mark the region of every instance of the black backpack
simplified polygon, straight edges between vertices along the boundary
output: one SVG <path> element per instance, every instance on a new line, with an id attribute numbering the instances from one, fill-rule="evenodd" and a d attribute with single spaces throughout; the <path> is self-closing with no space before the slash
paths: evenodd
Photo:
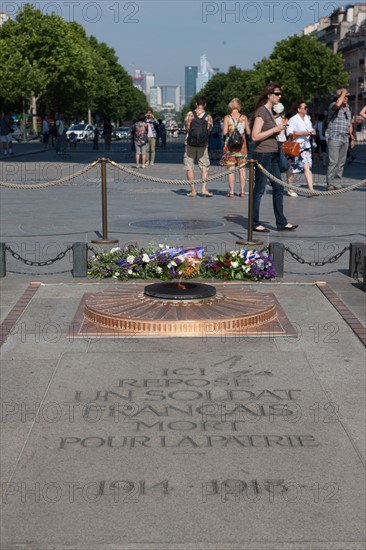
<path id="1" fill-rule="evenodd" d="M 228 146 L 229 150 L 234 152 L 236 151 L 240 151 L 243 145 L 243 137 L 241 133 L 239 131 L 237 127 L 240 119 L 240 116 L 237 123 L 235 125 L 235 120 L 231 117 L 234 123 L 234 130 L 230 136 L 229 137 L 228 142 Z"/>
<path id="2" fill-rule="evenodd" d="M 191 146 L 196 147 L 203 147 L 207 146 L 208 142 L 208 129 L 207 116 L 206 112 L 200 119 L 197 115 L 195 111 L 193 111 L 193 118 L 191 121 L 189 130 L 188 135 L 187 143 Z"/>

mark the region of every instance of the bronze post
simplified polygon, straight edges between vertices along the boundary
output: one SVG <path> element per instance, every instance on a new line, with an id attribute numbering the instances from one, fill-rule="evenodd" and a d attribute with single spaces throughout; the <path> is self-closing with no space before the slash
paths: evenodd
<path id="1" fill-rule="evenodd" d="M 253 203 L 254 185 L 255 169 L 256 161 L 252 159 L 248 161 L 249 167 L 249 187 L 248 210 L 248 222 L 247 237 L 247 241 L 241 240 L 237 240 L 235 244 L 253 245 L 257 245 L 264 244 L 260 241 L 253 241 L 253 235 L 252 237 L 253 229 Z"/>
<path id="2" fill-rule="evenodd" d="M 102 158 L 98 160 L 100 160 L 101 166 L 101 180 L 102 202 L 102 240 L 92 240 L 91 242 L 95 244 L 114 244 L 118 243 L 118 240 L 109 240 L 108 237 L 107 207 L 107 185 L 106 168 L 107 158 Z"/>

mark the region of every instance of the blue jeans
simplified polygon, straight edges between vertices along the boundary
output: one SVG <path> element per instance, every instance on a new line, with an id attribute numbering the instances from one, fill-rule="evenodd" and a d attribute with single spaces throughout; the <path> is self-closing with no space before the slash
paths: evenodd
<path id="1" fill-rule="evenodd" d="M 255 169 L 255 182 L 253 200 L 253 228 L 255 228 L 261 224 L 259 217 L 260 203 L 265 190 L 266 182 L 267 178 L 257 166 Z M 287 225 L 287 220 L 283 212 L 283 197 L 284 189 L 281 185 L 270 180 L 270 183 L 272 187 L 272 192 L 273 208 L 275 216 L 277 228 Z M 277 151 L 272 153 L 253 153 L 253 159 L 257 161 L 269 172 L 278 179 L 281 179 L 278 161 L 278 155 Z"/>

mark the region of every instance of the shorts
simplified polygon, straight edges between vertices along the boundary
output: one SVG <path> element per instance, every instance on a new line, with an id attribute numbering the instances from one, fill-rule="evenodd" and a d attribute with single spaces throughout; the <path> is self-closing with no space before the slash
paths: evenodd
<path id="1" fill-rule="evenodd" d="M 142 145 L 140 145 L 135 142 L 135 145 L 136 155 L 143 154 L 143 155 L 146 154 L 146 144 Z"/>
<path id="2" fill-rule="evenodd" d="M 10 133 L 6 135 L 2 135 L 0 136 L 1 138 L 1 142 L 4 143 L 11 143 L 12 141 L 12 137 L 11 133 Z"/>
<path id="3" fill-rule="evenodd" d="M 210 166 L 210 162 L 208 154 L 208 146 L 202 147 L 194 147 L 187 144 L 186 145 L 184 156 L 184 167 L 186 171 L 194 171 L 194 165 L 195 161 L 197 158 L 198 165 L 201 170 L 208 170 L 209 166 Z"/>

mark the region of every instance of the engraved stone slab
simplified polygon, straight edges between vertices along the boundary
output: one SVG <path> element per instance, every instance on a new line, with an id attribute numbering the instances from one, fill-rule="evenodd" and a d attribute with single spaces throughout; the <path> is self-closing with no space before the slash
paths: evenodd
<path id="1" fill-rule="evenodd" d="M 357 449 L 339 418 L 337 404 L 331 402 L 314 374 L 305 354 L 286 352 L 263 352 L 255 354 L 221 352 L 191 353 L 188 347 L 185 353 L 124 352 L 122 344 L 120 353 L 64 353 L 40 407 L 12 480 L 3 489 L 3 538 L 5 546 L 16 531 L 18 544 L 31 541 L 38 549 L 45 540 L 51 548 L 75 544 L 86 547 L 147 548 L 233 548 L 274 548 L 277 541 L 289 548 L 357 548 L 363 539 L 364 470 Z"/>

